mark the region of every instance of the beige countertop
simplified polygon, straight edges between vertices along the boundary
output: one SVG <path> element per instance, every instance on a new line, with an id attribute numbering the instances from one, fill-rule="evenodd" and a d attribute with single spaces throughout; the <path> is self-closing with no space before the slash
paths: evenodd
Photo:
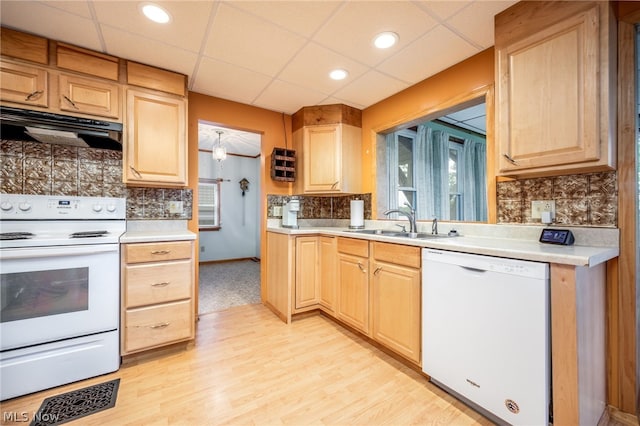
<path id="1" fill-rule="evenodd" d="M 446 235 L 450 229 L 455 228 L 460 233 L 459 237 L 414 239 L 403 237 L 359 233 L 344 226 L 304 226 L 297 229 L 283 228 L 275 220 L 268 223 L 267 231 L 295 235 L 307 235 L 314 234 L 339 236 L 394 243 L 476 254 L 578 266 L 594 266 L 619 256 L 618 237 L 618 230 L 611 228 L 569 228 L 555 227 L 559 229 L 571 229 L 576 238 L 576 244 L 569 246 L 539 243 L 538 239 L 543 226 L 525 226 L 461 224 L 440 223 L 439 232 Z M 365 225 L 365 229 L 377 229 L 400 230 L 393 227 L 396 222 L 384 221 L 369 221 Z M 426 232 L 419 226 L 418 231 Z"/>
<path id="2" fill-rule="evenodd" d="M 195 240 L 197 235 L 187 229 L 187 224 L 185 220 L 141 220 L 139 221 L 127 221 L 127 230 L 120 238 L 120 243 L 132 243 L 151 242 L 170 241 Z"/>

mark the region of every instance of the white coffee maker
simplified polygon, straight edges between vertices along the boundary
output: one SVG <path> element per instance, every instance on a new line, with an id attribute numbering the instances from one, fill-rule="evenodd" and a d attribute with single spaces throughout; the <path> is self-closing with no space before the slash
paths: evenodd
<path id="1" fill-rule="evenodd" d="M 299 199 L 295 198 L 291 198 L 288 202 L 284 204 L 282 212 L 282 227 L 291 228 L 299 228 L 297 221 L 297 214 L 300 210 L 300 204 Z"/>

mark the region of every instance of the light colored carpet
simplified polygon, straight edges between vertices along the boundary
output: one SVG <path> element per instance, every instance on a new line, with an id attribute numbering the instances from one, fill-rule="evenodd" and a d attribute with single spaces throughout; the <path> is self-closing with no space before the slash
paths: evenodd
<path id="1" fill-rule="evenodd" d="M 227 262 L 204 264 L 199 265 L 199 314 L 221 311 L 230 307 L 260 302 L 260 261 L 248 260 L 240 260 Z"/>

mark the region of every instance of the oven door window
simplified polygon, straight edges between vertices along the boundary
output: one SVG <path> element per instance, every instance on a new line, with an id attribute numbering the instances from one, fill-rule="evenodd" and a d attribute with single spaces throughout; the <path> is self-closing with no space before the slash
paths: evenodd
<path id="1" fill-rule="evenodd" d="M 3 301 L 0 312 L 0 321 L 3 323 L 7 322 L 87 310 L 89 305 L 89 268 L 85 267 L 1 274 L 0 289 Z"/>

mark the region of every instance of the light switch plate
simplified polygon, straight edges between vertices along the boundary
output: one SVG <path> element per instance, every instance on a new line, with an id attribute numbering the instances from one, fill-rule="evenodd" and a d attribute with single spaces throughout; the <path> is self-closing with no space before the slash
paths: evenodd
<path id="1" fill-rule="evenodd" d="M 533 200 L 531 203 L 531 219 L 541 219 L 542 215 L 542 212 L 551 212 L 551 218 L 554 219 L 555 217 L 555 200 Z"/>
<path id="2" fill-rule="evenodd" d="M 282 206 L 279 206 L 277 205 L 272 207 L 272 216 L 277 217 L 281 217 L 282 215 Z"/>
<path id="3" fill-rule="evenodd" d="M 183 212 L 183 202 L 181 201 L 169 201 L 169 213 L 172 214 L 182 214 Z"/>

